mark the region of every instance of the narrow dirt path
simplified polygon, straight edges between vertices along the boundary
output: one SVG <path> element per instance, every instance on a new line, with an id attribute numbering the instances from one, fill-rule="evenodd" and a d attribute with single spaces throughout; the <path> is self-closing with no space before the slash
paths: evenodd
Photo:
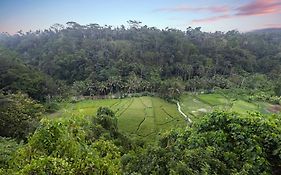
<path id="1" fill-rule="evenodd" d="M 145 121 L 146 117 L 144 117 L 142 121 L 139 123 L 137 128 L 135 132 L 138 132 L 143 122 Z"/>
<path id="2" fill-rule="evenodd" d="M 147 116 L 148 118 L 147 113 L 146 111 L 147 107 L 141 98 L 143 97 L 141 97 L 137 100 L 141 100 L 140 101 L 142 104 L 144 108 L 143 107 L 144 113 L 144 118 L 143 119 L 139 124 L 136 130 L 136 134 L 138 132 L 141 126 L 146 119 Z"/>
<path id="3" fill-rule="evenodd" d="M 179 113 L 184 116 L 187 121 L 188 121 L 191 125 L 192 121 L 186 114 L 182 112 L 181 107 L 178 101 L 177 104 L 177 105 Z"/>

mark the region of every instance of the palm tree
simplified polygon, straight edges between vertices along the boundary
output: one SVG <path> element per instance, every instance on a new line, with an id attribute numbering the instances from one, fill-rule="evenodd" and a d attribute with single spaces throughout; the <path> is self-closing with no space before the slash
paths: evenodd
<path id="1" fill-rule="evenodd" d="M 106 95 L 108 91 L 108 87 L 106 83 L 107 82 L 100 82 L 99 85 L 98 90 L 100 95 Z"/>

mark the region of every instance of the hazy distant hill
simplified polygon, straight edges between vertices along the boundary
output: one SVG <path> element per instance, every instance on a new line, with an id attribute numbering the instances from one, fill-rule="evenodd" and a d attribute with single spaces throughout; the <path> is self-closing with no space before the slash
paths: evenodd
<path id="1" fill-rule="evenodd" d="M 263 29 L 254 30 L 250 32 L 248 33 L 281 33 L 281 28 L 265 28 Z"/>

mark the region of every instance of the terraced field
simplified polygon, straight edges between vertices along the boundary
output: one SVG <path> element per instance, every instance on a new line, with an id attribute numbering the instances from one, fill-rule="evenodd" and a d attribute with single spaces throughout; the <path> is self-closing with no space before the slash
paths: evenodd
<path id="1" fill-rule="evenodd" d="M 162 130 L 170 129 L 173 127 L 178 127 L 186 125 L 184 118 L 177 110 L 176 104 L 169 103 L 159 98 L 155 97 L 146 97 L 137 97 L 121 99 L 112 99 L 90 100 L 86 100 L 76 103 L 70 103 L 62 104 L 61 110 L 51 115 L 51 117 L 83 116 L 95 115 L 98 108 L 102 106 L 105 107 L 109 107 L 115 112 L 118 119 L 118 126 L 121 131 L 133 136 L 139 136 L 151 140 Z"/>
<path id="2" fill-rule="evenodd" d="M 241 114 L 245 114 L 249 112 L 260 112 L 264 114 L 270 113 L 270 109 L 273 105 L 266 102 L 247 102 L 246 100 L 240 99 L 236 99 L 220 94 L 202 94 L 198 95 L 190 94 L 186 94 L 182 96 L 180 106 L 181 104 L 183 112 L 189 115 L 191 119 L 195 120 L 197 118 L 203 115 L 208 112 L 210 112 L 216 110 L 220 110 L 236 112 Z"/>
<path id="3" fill-rule="evenodd" d="M 110 99 L 88 100 L 81 101 L 77 103 L 65 103 L 61 104 L 61 110 L 49 116 L 50 117 L 84 116 L 95 115 L 99 107 L 110 107 L 115 112 L 118 119 L 118 126 L 120 131 L 132 136 L 136 136 L 144 138 L 148 140 L 155 140 L 155 138 L 160 131 L 167 130 L 176 127 L 186 126 L 186 122 L 184 117 L 178 112 L 176 104 L 169 103 L 159 98 L 146 96 L 142 97 L 137 97 L 121 99 Z M 251 103 L 241 99 L 234 99 L 221 94 L 202 94 L 198 95 L 192 94 L 186 94 L 181 97 L 180 105 L 182 110 L 191 120 L 195 120 L 206 113 L 216 110 L 234 111 L 243 114 L 253 111 L 257 111 L 263 113 L 270 113 L 270 109 L 275 106 L 265 102 L 257 102 Z"/>

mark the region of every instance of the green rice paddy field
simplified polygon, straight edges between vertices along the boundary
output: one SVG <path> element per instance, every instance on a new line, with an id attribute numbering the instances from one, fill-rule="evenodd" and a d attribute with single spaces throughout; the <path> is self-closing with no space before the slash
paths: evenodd
<path id="1" fill-rule="evenodd" d="M 109 99 L 85 100 L 75 103 L 62 103 L 59 111 L 50 115 L 49 117 L 58 117 L 81 116 L 95 115 L 99 107 L 110 107 L 115 112 L 118 119 L 118 126 L 120 131 L 132 136 L 139 136 L 143 138 L 147 138 L 149 140 L 154 139 L 160 131 L 170 129 L 176 127 L 186 126 L 186 122 L 184 118 L 177 110 L 177 105 L 175 104 L 169 103 L 162 99 L 155 97 L 144 96 L 142 97 L 134 97 L 122 99 Z M 180 103 L 182 111 L 194 121 L 206 113 L 216 110 L 232 111 L 243 114 L 250 112 L 270 113 L 270 109 L 274 106 L 265 102 L 248 102 L 242 99 L 233 99 L 220 94 L 202 94 L 198 95 L 190 94 L 186 94 L 181 97 Z"/>

